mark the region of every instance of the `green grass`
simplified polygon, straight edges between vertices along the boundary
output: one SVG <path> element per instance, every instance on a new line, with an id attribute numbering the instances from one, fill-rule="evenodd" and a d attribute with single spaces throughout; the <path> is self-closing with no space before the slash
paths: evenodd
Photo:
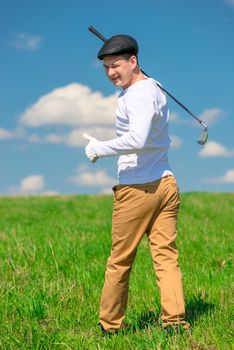
<path id="1" fill-rule="evenodd" d="M 231 349 L 233 320 L 231 282 L 234 223 L 234 195 L 230 193 L 186 193 L 181 195 L 181 206 L 178 228 L 179 233 L 177 243 L 180 255 L 179 259 L 182 271 L 187 310 L 187 318 L 192 325 L 191 335 L 180 334 L 172 336 L 166 336 L 159 322 L 160 308 L 159 297 L 146 237 L 141 242 L 131 275 L 129 301 L 126 321 L 130 328 L 125 334 L 103 337 L 97 325 L 98 321 L 99 301 L 104 278 L 105 266 L 110 251 L 112 202 L 112 196 L 76 196 L 0 198 L 0 205 L 0 322 L 0 349 L 6 350 L 17 349 L 75 349 L 87 350 L 98 349 L 104 350 L 191 349 L 202 350 Z"/>

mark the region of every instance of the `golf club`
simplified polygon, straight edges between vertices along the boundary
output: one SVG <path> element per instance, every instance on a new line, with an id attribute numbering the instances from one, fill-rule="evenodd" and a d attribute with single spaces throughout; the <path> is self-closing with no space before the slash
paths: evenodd
<path id="1" fill-rule="evenodd" d="M 208 128 L 206 124 L 193 113 L 185 106 L 170 93 L 164 88 L 159 84 L 156 81 L 157 86 L 170 97 L 178 104 L 191 116 L 196 120 L 202 125 L 204 129 L 200 135 L 197 141 L 198 144 L 203 145 L 205 144 L 208 138 Z M 88 29 L 91 32 L 104 42 L 108 41 L 107 40 L 104 36 L 99 33 L 93 26 L 89 26 Z M 141 72 L 147 76 L 149 76 L 143 71 Z"/>

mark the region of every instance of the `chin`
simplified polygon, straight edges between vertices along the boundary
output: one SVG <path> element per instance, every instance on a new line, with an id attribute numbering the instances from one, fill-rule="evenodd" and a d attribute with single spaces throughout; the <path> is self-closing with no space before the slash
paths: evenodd
<path id="1" fill-rule="evenodd" d="M 122 86 L 121 82 L 113 82 L 114 85 L 119 87 L 123 87 Z"/>

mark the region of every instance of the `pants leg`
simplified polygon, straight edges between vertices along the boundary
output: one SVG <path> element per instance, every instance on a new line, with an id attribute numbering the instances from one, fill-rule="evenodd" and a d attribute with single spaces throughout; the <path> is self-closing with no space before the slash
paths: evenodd
<path id="1" fill-rule="evenodd" d="M 117 190 L 115 193 L 112 223 L 112 244 L 111 253 L 107 263 L 104 286 L 102 292 L 100 307 L 100 322 L 102 326 L 106 331 L 120 328 L 124 318 L 127 305 L 129 281 L 130 272 L 136 253 L 138 244 L 146 231 L 151 219 L 148 212 L 152 212 L 151 205 L 147 199 L 145 191 L 137 186 L 134 187 L 130 186 L 117 186 Z"/>
<path id="2" fill-rule="evenodd" d="M 138 245 L 144 234 L 148 234 L 149 243 L 161 296 L 162 318 L 164 326 L 180 323 L 184 326 L 188 325 L 184 320 L 184 301 L 181 274 L 178 264 L 178 253 L 175 242 L 176 238 L 176 227 L 179 204 L 179 194 L 177 185 L 173 176 L 167 176 L 162 179 L 149 184 L 125 186 L 117 186 L 117 190 L 114 197 L 114 204 L 112 222 L 112 244 L 111 253 L 107 263 L 104 286 L 103 288 L 100 306 L 100 322 L 104 330 L 119 329 L 124 319 L 127 305 L 129 281 L 130 272 L 136 253 Z"/>
<path id="3" fill-rule="evenodd" d="M 163 199 L 159 213 L 156 213 L 148 233 L 149 244 L 152 256 L 158 284 L 160 292 L 162 312 L 162 319 L 164 327 L 165 327 L 171 324 L 182 324 L 186 329 L 188 324 L 184 321 L 185 314 L 184 299 L 181 272 L 178 263 L 178 253 L 175 241 L 177 235 L 177 231 L 176 227 L 177 223 L 177 216 L 180 202 L 179 197 L 179 192 L 174 177 L 170 176 L 165 178 L 162 184 L 163 186 Z"/>

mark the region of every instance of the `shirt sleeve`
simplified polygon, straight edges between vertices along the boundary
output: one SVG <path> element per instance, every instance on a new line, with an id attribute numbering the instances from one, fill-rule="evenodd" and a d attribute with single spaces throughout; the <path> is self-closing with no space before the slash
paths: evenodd
<path id="1" fill-rule="evenodd" d="M 128 91 L 128 96 L 126 96 L 126 112 L 128 116 L 129 120 L 129 131 L 123 135 L 119 137 L 115 138 L 111 140 L 99 142 L 95 145 L 93 150 L 97 155 L 99 157 L 111 156 L 135 153 L 145 147 L 147 138 L 149 134 L 153 117 L 157 114 L 156 112 L 155 102 L 153 97 L 149 90 L 144 87 L 139 88 L 135 88 L 131 91 L 132 90 Z"/>

